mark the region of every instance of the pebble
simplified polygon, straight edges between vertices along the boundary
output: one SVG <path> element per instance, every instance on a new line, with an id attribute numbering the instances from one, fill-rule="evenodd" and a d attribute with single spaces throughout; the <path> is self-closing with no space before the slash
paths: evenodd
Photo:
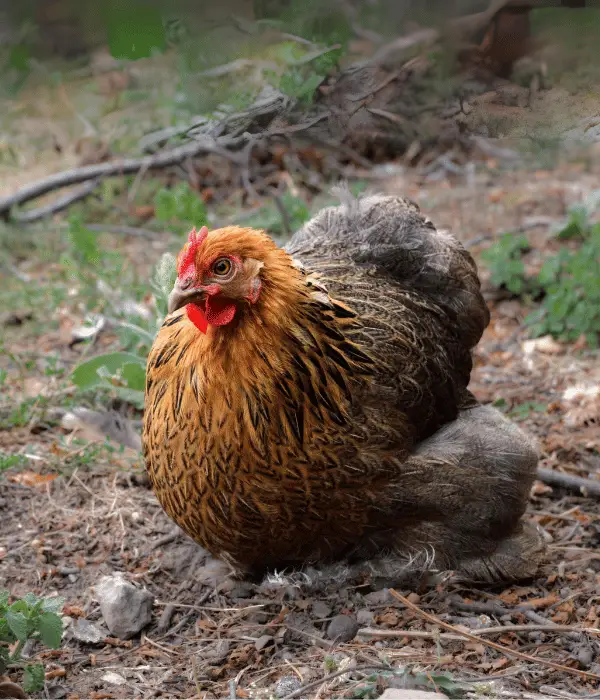
<path id="1" fill-rule="evenodd" d="M 364 626 L 370 626 L 374 621 L 374 613 L 370 610 L 366 609 L 362 609 L 357 611 L 356 618 L 359 625 Z"/>
<path id="2" fill-rule="evenodd" d="M 123 640 L 130 639 L 140 632 L 151 620 L 154 597 L 146 588 L 138 588 L 117 574 L 103 577 L 95 587 L 95 593 L 98 600 L 103 618 L 111 634 Z"/>
<path id="3" fill-rule="evenodd" d="M 595 657 L 593 649 L 589 646 L 582 646 L 577 653 L 576 657 L 579 662 L 584 669 L 588 669 L 592 663 L 594 661 Z"/>
<path id="4" fill-rule="evenodd" d="M 408 689 L 386 688 L 378 700 L 433 700 L 442 699 L 447 700 L 447 696 L 438 693 L 412 689 Z"/>
<path id="5" fill-rule="evenodd" d="M 352 616 L 340 614 L 342 615 L 337 615 L 332 619 L 327 628 L 327 636 L 331 639 L 341 642 L 347 642 L 353 639 L 358 631 L 359 627 L 357 620 Z"/>
<path id="6" fill-rule="evenodd" d="M 276 697 L 281 698 L 299 689 L 302 685 L 301 681 L 295 676 L 283 676 L 275 683 L 274 693 Z"/>
<path id="7" fill-rule="evenodd" d="M 230 649 L 230 642 L 227 640 L 220 640 L 216 642 L 203 652 L 202 657 L 209 665 L 219 665 L 227 659 Z"/>
<path id="8" fill-rule="evenodd" d="M 93 644 L 101 643 L 107 635 L 102 629 L 93 623 L 81 618 L 76 618 L 72 623 L 70 627 L 73 637 L 82 643 Z"/>
<path id="9" fill-rule="evenodd" d="M 256 651 L 260 651 L 273 642 L 274 640 L 273 636 L 269 635 L 262 635 L 256 639 L 255 644 Z"/>
<path id="10" fill-rule="evenodd" d="M 312 613 L 315 618 L 320 619 L 326 618 L 330 616 L 332 611 L 331 607 L 322 601 L 315 601 L 312 605 Z"/>
<path id="11" fill-rule="evenodd" d="M 109 671 L 102 676 L 102 680 L 107 683 L 114 685 L 123 685 L 126 683 L 126 679 L 124 677 L 117 673 Z"/>
<path id="12" fill-rule="evenodd" d="M 387 589 L 383 589 L 378 591 L 374 591 L 365 595 L 364 596 L 364 600 L 367 604 L 372 605 L 378 605 L 390 602 L 392 598 Z"/>

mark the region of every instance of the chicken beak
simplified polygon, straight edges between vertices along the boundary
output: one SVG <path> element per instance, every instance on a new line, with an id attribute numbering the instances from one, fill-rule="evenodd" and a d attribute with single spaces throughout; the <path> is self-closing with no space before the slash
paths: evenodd
<path id="1" fill-rule="evenodd" d="M 168 297 L 168 314 L 172 313 L 183 306 L 191 302 L 195 302 L 197 303 L 203 299 L 205 295 L 203 291 L 196 288 L 182 289 L 178 279 Z"/>

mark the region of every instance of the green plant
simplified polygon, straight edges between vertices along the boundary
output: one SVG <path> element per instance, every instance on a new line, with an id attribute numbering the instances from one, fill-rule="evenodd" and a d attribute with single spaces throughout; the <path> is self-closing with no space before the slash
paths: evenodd
<path id="1" fill-rule="evenodd" d="M 537 336 L 547 334 L 573 342 L 583 334 L 592 347 L 597 347 L 600 330 L 600 224 L 589 228 L 587 239 L 578 250 L 564 248 L 545 262 L 536 280 L 545 293 L 540 309 L 530 314 L 527 320 L 531 327 L 532 334 Z"/>
<path id="2" fill-rule="evenodd" d="M 424 688 L 432 691 L 443 692 L 447 697 L 454 698 L 464 696 L 465 687 L 455 681 L 450 674 L 443 673 L 415 671 L 410 666 L 398 670 L 394 669 L 380 671 L 370 675 L 354 688 L 350 697 L 358 699 L 377 698 L 380 694 L 379 686 L 382 679 L 395 679 L 395 683 L 406 689 Z"/>
<path id="3" fill-rule="evenodd" d="M 181 182 L 171 189 L 162 188 L 155 194 L 155 217 L 166 224 L 175 226 L 182 231 L 187 231 L 194 226 L 198 228 L 208 223 L 206 205 L 198 193 L 191 189 L 187 182 Z"/>
<path id="4" fill-rule="evenodd" d="M 508 413 L 510 417 L 518 421 L 524 420 L 532 413 L 542 413 L 546 412 L 548 408 L 547 404 L 527 401 L 523 403 L 515 405 Z"/>
<path id="5" fill-rule="evenodd" d="M 118 351 L 101 354 L 78 364 L 72 374 L 72 381 L 82 391 L 94 390 L 99 388 L 109 390 L 138 407 L 142 408 L 144 397 L 146 358 L 147 352 L 154 338 L 155 333 L 167 311 L 167 299 L 176 277 L 176 258 L 171 254 L 165 253 L 159 261 L 151 278 L 151 287 L 154 294 L 157 311 L 156 326 L 153 333 L 131 323 L 126 324 L 128 330 L 138 337 L 141 341 L 138 352 L 130 352 Z"/>
<path id="6" fill-rule="evenodd" d="M 540 305 L 528 315 L 525 321 L 533 336 L 550 335 L 568 341 L 575 341 L 583 334 L 592 347 L 597 347 L 600 336 L 600 223 L 591 224 L 591 215 L 600 205 L 600 192 L 595 192 L 582 204 L 571 208 L 567 219 L 554 235 L 559 240 L 573 240 L 579 243 L 578 247 L 566 246 L 546 258 L 537 276 L 527 276 L 521 254 L 529 248 L 525 236 L 506 234 L 495 244 L 481 255 L 492 273 L 491 280 L 495 286 L 503 286 L 516 295 L 531 294 L 541 298 Z"/>
<path id="7" fill-rule="evenodd" d="M 521 254 L 530 247 L 525 236 L 506 233 L 493 245 L 487 250 L 482 253 L 482 257 L 491 273 L 491 281 L 494 286 L 504 287 L 510 292 L 516 295 L 522 294 L 526 290 L 527 284 L 525 277 L 525 269 Z"/>
<path id="8" fill-rule="evenodd" d="M 301 198 L 287 191 L 279 198 L 279 202 L 271 202 L 259 208 L 252 216 L 244 218 L 244 225 L 254 228 L 263 229 L 276 237 L 295 232 L 310 218 L 310 210 L 306 202 Z"/>
<path id="9" fill-rule="evenodd" d="M 26 463 L 27 459 L 23 455 L 19 454 L 10 454 L 0 451 L 0 475 L 4 472 L 16 466 L 20 466 Z"/>
<path id="10" fill-rule="evenodd" d="M 286 69 L 281 73 L 274 71 L 265 71 L 265 77 L 272 85 L 302 104 L 310 104 L 318 87 L 332 70 L 336 67 L 343 53 L 340 45 L 310 53 L 304 53 L 296 42 L 285 42 L 279 46 L 277 57 L 287 65 Z"/>
<path id="11" fill-rule="evenodd" d="M 0 590 L 0 676 L 8 670 L 21 670 L 23 675 L 23 688 L 27 693 L 38 692 L 44 687 L 44 668 L 42 663 L 25 663 L 22 658 L 23 648 L 28 640 L 39 641 L 47 647 L 55 649 L 60 646 L 63 629 L 63 621 L 59 614 L 64 602 L 62 598 L 39 598 L 32 593 L 26 594 L 22 599 L 18 599 L 10 603 L 10 593 L 6 590 Z"/>

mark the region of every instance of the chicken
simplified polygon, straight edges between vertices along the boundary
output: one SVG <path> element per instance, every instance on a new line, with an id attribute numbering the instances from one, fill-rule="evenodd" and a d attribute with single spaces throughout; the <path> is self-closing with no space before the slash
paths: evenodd
<path id="1" fill-rule="evenodd" d="M 530 438 L 493 408 L 479 405 L 468 389 L 473 351 L 490 319 L 473 259 L 453 236 L 436 230 L 413 203 L 398 197 L 375 195 L 356 199 L 341 189 L 342 205 L 325 209 L 298 231 L 284 251 L 263 232 L 240 227 L 193 231 L 178 258 L 178 277 L 169 299 L 169 312 L 148 357 L 143 439 L 145 462 L 153 488 L 165 512 L 191 537 L 242 576 L 256 577 L 284 569 L 321 571 L 340 563 L 350 571 L 372 570 L 389 576 L 416 569 L 459 570 L 472 580 L 497 581 L 529 577 L 537 566 L 544 545 L 536 530 L 522 521 L 537 462 L 536 447 Z"/>

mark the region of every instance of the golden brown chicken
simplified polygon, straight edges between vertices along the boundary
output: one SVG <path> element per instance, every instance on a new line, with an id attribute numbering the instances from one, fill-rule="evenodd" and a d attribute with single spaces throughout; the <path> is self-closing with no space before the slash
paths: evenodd
<path id="1" fill-rule="evenodd" d="M 146 464 L 154 490 L 164 509 L 188 535 L 244 575 L 257 575 L 284 568 L 343 563 L 360 568 L 367 560 L 372 571 L 391 576 L 412 567 L 458 568 L 474 580 L 516 579 L 533 573 L 542 547 L 539 536 L 521 522 L 538 458 L 531 440 L 493 408 L 479 406 L 467 389 L 472 365 L 471 354 L 489 320 L 473 259 L 453 236 L 437 231 L 412 203 L 398 197 L 374 196 L 357 199 L 342 191 L 343 205 L 325 209 L 296 234 L 284 251 L 263 232 L 235 227 L 193 233 L 178 259 L 178 278 L 169 300 L 169 312 L 148 358 L 144 442 Z"/>

